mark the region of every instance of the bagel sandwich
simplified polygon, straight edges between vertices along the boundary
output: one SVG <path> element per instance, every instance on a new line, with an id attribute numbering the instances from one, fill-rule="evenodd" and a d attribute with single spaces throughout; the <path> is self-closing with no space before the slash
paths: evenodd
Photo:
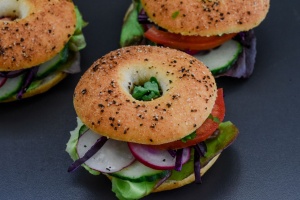
<path id="1" fill-rule="evenodd" d="M 215 77 L 224 76 L 239 78 L 247 78 L 253 73 L 256 54 L 256 38 L 254 30 L 265 18 L 268 12 L 270 0 L 250 0 L 246 1 L 238 0 L 233 1 L 225 0 L 200 1 L 190 0 L 177 0 L 173 1 L 153 0 L 133 0 L 124 18 L 120 40 L 121 47 L 140 44 L 160 45 L 181 50 L 190 54 L 202 61 L 208 66 Z"/>
<path id="2" fill-rule="evenodd" d="M 61 81 L 69 74 L 78 73 L 80 70 L 80 56 L 79 51 L 85 48 L 86 44 L 82 29 L 87 24 L 83 19 L 81 13 L 72 1 L 64 0 L 22 0 L 18 1 L 0 0 L 0 96 L 0 102 L 8 102 L 18 100 L 36 95 L 45 92 Z"/>
<path id="3" fill-rule="evenodd" d="M 153 192 L 171 190 L 194 182 L 201 183 L 201 177 L 215 162 L 223 150 L 235 140 L 238 134 L 238 128 L 229 121 L 224 122 L 225 108 L 222 88 L 217 89 L 214 77 L 203 63 L 182 51 L 164 47 L 139 45 L 121 48 L 111 52 L 98 59 L 83 75 L 75 88 L 73 102 L 77 116 L 77 127 L 71 133 L 66 149 L 73 161 L 67 172 L 74 172 L 80 165 L 94 175 L 104 174 L 112 181 L 112 190 L 119 199 L 139 199 Z"/>

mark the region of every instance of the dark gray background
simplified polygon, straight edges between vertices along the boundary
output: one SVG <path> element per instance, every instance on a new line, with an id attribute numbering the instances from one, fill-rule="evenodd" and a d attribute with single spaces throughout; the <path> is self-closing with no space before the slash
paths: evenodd
<path id="1" fill-rule="evenodd" d="M 219 86 L 224 88 L 227 108 L 226 119 L 232 121 L 239 127 L 240 133 L 239 137 L 232 146 L 225 151 L 217 162 L 203 178 L 203 185 L 192 184 L 177 190 L 154 194 L 144 199 L 231 199 L 300 199 L 300 131 L 299 124 L 300 110 L 299 106 L 300 90 L 300 47 L 300 3 L 296 0 L 283 1 L 277 0 L 272 0 L 270 11 L 265 21 L 256 29 L 258 52 L 256 66 L 253 76 L 247 80 L 242 80 L 223 78 L 218 80 Z M 67 200 L 86 199 L 114 199 L 114 195 L 111 191 L 111 183 L 103 176 L 94 176 L 81 169 L 71 174 L 67 173 L 67 168 L 72 162 L 65 150 L 65 145 L 69 137 L 69 131 L 74 129 L 76 125 L 76 116 L 72 103 L 72 96 L 74 88 L 82 73 L 75 75 L 69 76 L 48 93 L 16 103 L 0 104 L 0 199 L 63 199 Z M 79 7 L 85 19 L 90 24 L 84 30 L 88 45 L 86 49 L 82 51 L 82 67 L 84 72 L 97 58 L 117 48 L 123 16 L 131 0 L 97 1 L 74 1 Z"/>

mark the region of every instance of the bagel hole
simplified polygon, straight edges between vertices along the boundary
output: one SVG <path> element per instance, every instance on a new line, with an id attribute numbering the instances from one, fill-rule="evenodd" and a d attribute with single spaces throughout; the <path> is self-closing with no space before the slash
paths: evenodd
<path id="1" fill-rule="evenodd" d="M 148 70 L 150 69 L 144 70 L 146 69 L 132 71 L 134 70 L 133 69 L 129 69 L 129 73 L 126 69 L 126 71 L 123 75 L 123 78 L 124 76 L 125 80 L 123 80 L 123 87 L 129 94 L 135 98 L 133 95 L 134 89 L 134 88 L 139 86 L 143 87 L 146 82 L 148 82 L 154 78 L 156 79 L 158 84 L 159 96 L 153 99 L 161 98 L 160 97 L 164 95 L 164 94 L 168 89 L 168 84 L 164 78 L 158 73 L 153 70 Z M 135 67 L 132 68 L 136 69 Z"/>
<path id="2" fill-rule="evenodd" d="M 13 21 L 18 19 L 22 19 L 29 15 L 29 6 L 23 1 L 17 1 L 7 0 L 3 0 L 1 1 L 0 2 L 0 20 L 3 21 Z"/>
<path id="3" fill-rule="evenodd" d="M 162 91 L 159 83 L 155 77 L 152 77 L 148 80 L 142 80 L 144 81 L 139 80 L 139 83 L 133 83 L 133 86 L 130 92 L 131 95 L 137 100 L 148 101 L 159 98 L 161 95 L 162 97 Z M 148 86 L 151 85 L 151 90 Z M 139 94 L 141 95 L 136 95 Z M 136 92 L 137 91 L 139 92 Z M 143 99 L 144 98 L 146 99 Z"/>

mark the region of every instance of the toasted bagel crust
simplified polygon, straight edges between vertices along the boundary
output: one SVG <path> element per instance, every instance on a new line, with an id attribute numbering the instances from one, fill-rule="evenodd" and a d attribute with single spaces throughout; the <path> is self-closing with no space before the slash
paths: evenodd
<path id="1" fill-rule="evenodd" d="M 174 0 L 170 1 L 160 0 L 141 0 L 144 9 L 151 20 L 159 26 L 169 31 L 170 32 L 185 35 L 193 35 L 206 36 L 219 35 L 231 33 L 235 33 L 243 31 L 247 31 L 259 25 L 266 16 L 269 9 L 269 0 L 201 0 Z"/>
<path id="2" fill-rule="evenodd" d="M 0 64 L 0 71 L 11 71 L 25 68 L 29 68 L 40 64 L 52 58 L 61 51 L 75 31 L 76 23 L 76 19 L 75 8 L 73 2 L 68 0 L 24 0 L 16 1 L 0 0 L 0 18 L 3 13 L 8 16 L 13 15 L 16 9 L 19 16 L 15 20 L 11 21 L 4 19 L 0 20 Z M 6 7 L 12 9 L 11 11 L 2 10 Z"/>
<path id="3" fill-rule="evenodd" d="M 178 140 L 191 133 L 199 127 L 209 115 L 211 111 L 215 101 L 217 93 L 216 84 L 214 78 L 211 73 L 205 65 L 193 57 L 180 51 L 167 48 L 146 46 L 131 46 L 112 51 L 98 60 L 84 73 L 75 89 L 74 98 L 74 106 L 78 116 L 86 125 L 94 131 L 102 135 L 118 140 L 143 144 L 150 144 L 155 145 L 174 141 Z M 161 97 L 151 101 L 139 101 L 134 99 L 131 94 L 134 85 L 141 85 L 150 79 L 150 77 L 156 77 L 159 83 L 163 93 Z"/>
<path id="4" fill-rule="evenodd" d="M 164 182 L 158 187 L 153 190 L 153 192 L 160 192 L 162 191 L 175 189 L 191 183 L 195 181 L 195 177 L 194 174 L 192 174 L 190 175 L 184 179 L 179 181 L 174 181 L 168 180 Z M 201 176 L 202 176 L 211 168 L 218 158 L 219 158 L 220 154 L 218 154 L 210 160 L 208 164 L 203 167 L 200 171 Z"/>

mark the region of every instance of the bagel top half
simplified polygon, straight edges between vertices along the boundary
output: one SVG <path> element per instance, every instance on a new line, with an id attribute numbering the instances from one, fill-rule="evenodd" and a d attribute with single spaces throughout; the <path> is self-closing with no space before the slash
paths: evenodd
<path id="1" fill-rule="evenodd" d="M 216 83 L 211 73 L 205 65 L 193 57 L 180 51 L 168 48 L 148 46 L 132 46 L 119 49 L 111 52 L 97 60 L 84 74 L 81 78 L 75 89 L 74 96 L 74 106 L 77 114 L 84 124 L 97 133 L 118 140 L 143 144 L 157 145 L 178 140 L 190 134 L 195 130 L 207 119 L 214 105 L 217 93 Z M 150 77 L 155 77 L 158 81 L 162 92 L 162 96 L 151 101 L 143 101 L 135 100 L 131 95 L 134 85 L 142 85 L 150 79 Z"/>
<path id="2" fill-rule="evenodd" d="M 0 0 L 0 19 L 3 18 L 0 22 L 0 71 L 12 71 L 36 66 L 49 60 L 61 51 L 75 31 L 76 25 L 76 19 L 75 8 L 73 2 L 68 0 L 21 0 L 17 1 L 5 0 Z M 14 20 L 6 20 L 6 18 L 11 18 Z"/>
<path id="3" fill-rule="evenodd" d="M 219 35 L 233 33 L 237 33 L 243 31 L 247 31 L 259 25 L 266 16 L 269 9 L 270 0 L 174 0 L 170 1 L 160 0 L 141 0 L 144 9 L 151 21 L 172 33 L 175 33 L 183 35 L 193 35 L 206 36 Z"/>

